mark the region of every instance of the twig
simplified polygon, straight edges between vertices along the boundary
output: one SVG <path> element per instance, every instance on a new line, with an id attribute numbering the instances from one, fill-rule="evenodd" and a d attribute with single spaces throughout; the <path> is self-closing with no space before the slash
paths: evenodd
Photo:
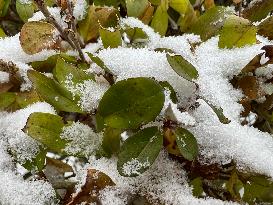
<path id="1" fill-rule="evenodd" d="M 72 29 L 75 34 L 75 35 L 77 42 L 80 46 L 82 49 L 85 46 L 83 42 L 82 41 L 79 36 L 76 28 L 75 17 L 73 15 L 72 6 L 72 2 L 69 1 L 71 0 L 67 0 L 67 6 L 69 14 L 68 12 L 67 15 L 69 18 L 69 19 L 71 26 Z"/>
<path id="2" fill-rule="evenodd" d="M 81 46 L 78 46 L 74 37 L 73 36 L 74 35 L 70 35 L 71 32 L 66 29 L 63 29 L 61 26 L 51 14 L 48 10 L 45 4 L 44 0 L 34 0 L 37 5 L 39 9 L 48 20 L 48 21 L 54 25 L 59 32 L 62 38 L 68 42 L 72 48 L 77 50 L 82 61 L 85 62 L 87 61 L 85 59 L 83 53 L 80 47 Z M 72 40 L 71 38 L 72 37 Z"/>

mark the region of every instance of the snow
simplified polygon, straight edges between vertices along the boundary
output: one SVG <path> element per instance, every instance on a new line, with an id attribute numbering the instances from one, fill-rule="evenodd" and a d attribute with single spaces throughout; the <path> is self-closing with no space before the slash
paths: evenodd
<path id="1" fill-rule="evenodd" d="M 0 83 L 5 83 L 9 82 L 9 73 L 1 71 L 0 72 Z"/>
<path id="2" fill-rule="evenodd" d="M 81 21 L 79 20 L 83 20 L 86 14 L 86 12 L 88 5 L 86 0 L 75 0 L 74 2 L 73 15 L 76 18 L 74 19 Z"/>
<path id="3" fill-rule="evenodd" d="M 61 134 L 61 138 L 69 141 L 68 145 L 65 148 L 65 152 L 69 153 L 67 154 L 75 155 L 79 154 L 84 156 L 88 158 L 91 155 L 95 154 L 95 151 L 98 150 L 101 144 L 102 140 L 103 137 L 101 133 L 96 133 L 88 126 L 79 122 L 73 122 L 72 125 L 63 128 L 63 132 Z"/>
<path id="4" fill-rule="evenodd" d="M 40 112 L 56 114 L 54 108 L 50 105 L 44 102 L 38 102 L 23 109 L 17 110 L 16 112 L 10 113 L 4 112 L 0 112 L 0 143 L 5 143 L 8 148 L 16 155 L 18 161 L 23 163 L 27 160 L 30 160 L 35 157 L 39 150 L 40 143 L 30 137 L 25 133 L 22 130 L 24 127 L 30 114 L 36 112 Z"/>
<path id="5" fill-rule="evenodd" d="M 142 196 L 149 196 L 149 199 L 154 202 L 159 199 L 162 204 L 170 204 L 177 205 L 186 204 L 193 205 L 197 204 L 212 205 L 231 205 L 236 203 L 222 201 L 214 199 L 198 199 L 192 196 L 190 187 L 187 182 L 186 172 L 183 170 L 182 165 L 168 158 L 166 152 L 161 152 L 154 164 L 150 168 L 148 171 L 137 177 L 123 177 L 118 174 L 116 167 L 117 159 L 113 157 L 112 159 L 103 158 L 96 160 L 95 157 L 90 158 L 90 164 L 85 167 L 84 169 L 92 168 L 101 171 L 110 177 L 117 186 L 109 187 L 101 191 L 100 196 L 102 205 L 126 205 L 129 198 L 136 193 Z M 81 174 L 85 172 L 78 172 Z"/>

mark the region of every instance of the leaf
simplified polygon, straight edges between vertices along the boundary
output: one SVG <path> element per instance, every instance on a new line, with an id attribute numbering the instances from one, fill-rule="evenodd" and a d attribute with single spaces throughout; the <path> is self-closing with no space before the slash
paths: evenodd
<path id="1" fill-rule="evenodd" d="M 58 55 L 55 55 L 51 56 L 45 60 L 43 61 L 35 61 L 31 63 L 32 68 L 35 70 L 42 72 L 52 72 L 52 71 L 56 64 L 58 57 Z"/>
<path id="2" fill-rule="evenodd" d="M 167 89 L 171 92 L 170 97 L 173 103 L 177 103 L 178 101 L 178 99 L 176 93 L 174 89 L 170 84 L 168 81 L 163 81 L 159 82 L 161 86 Z"/>
<path id="3" fill-rule="evenodd" d="M 0 0 L 0 17 L 4 17 L 7 13 L 10 3 L 10 0 Z"/>
<path id="4" fill-rule="evenodd" d="M 203 99 L 212 109 L 217 116 L 220 122 L 224 124 L 229 124 L 230 122 L 231 121 L 227 118 L 225 116 L 223 113 L 223 109 L 221 107 L 219 108 L 210 103 L 209 102 L 209 101 L 203 98 Z"/>
<path id="5" fill-rule="evenodd" d="M 20 43 L 23 49 L 26 53 L 31 55 L 39 52 L 45 49 L 52 49 L 58 47 L 55 34 L 56 30 L 54 26 L 51 24 L 44 22 L 32 21 L 34 22 L 28 22 L 24 24 L 21 30 L 20 35 Z"/>
<path id="6" fill-rule="evenodd" d="M 140 77 L 138 78 L 130 78 L 126 80 L 120 81 L 115 84 L 108 89 L 100 101 L 97 113 L 103 118 L 105 124 L 110 127 L 115 128 L 136 128 L 143 124 L 147 123 L 154 120 L 158 116 L 163 106 L 164 102 L 164 98 L 163 88 L 154 80 L 147 78 Z"/>
<path id="7" fill-rule="evenodd" d="M 31 114 L 28 119 L 25 127 L 24 130 L 29 136 L 38 141 L 47 147 L 51 150 L 58 153 L 62 153 L 65 147 L 67 142 L 64 140 L 60 138 L 60 135 L 64 126 L 64 124 L 61 117 L 60 116 L 47 113 L 41 113 L 37 112 Z"/>
<path id="8" fill-rule="evenodd" d="M 168 15 L 167 11 L 168 7 L 168 2 L 167 0 L 163 0 L 159 6 L 158 6 L 154 15 L 151 23 L 151 27 L 162 36 L 164 36 L 166 34 L 168 27 Z"/>
<path id="9" fill-rule="evenodd" d="M 189 0 L 170 0 L 169 4 L 174 10 L 178 12 L 181 16 L 178 23 L 182 32 L 184 32 L 188 30 L 191 26 L 193 24 L 197 21 L 197 17 L 193 7 Z"/>
<path id="10" fill-rule="evenodd" d="M 201 197 L 204 192 L 203 188 L 202 179 L 201 177 L 198 177 L 196 178 L 192 180 L 191 179 L 190 185 L 193 187 L 192 192 L 193 196 L 197 197 Z"/>
<path id="11" fill-rule="evenodd" d="M 0 38 L 2 38 L 6 37 L 6 35 L 3 29 L 0 27 Z"/>
<path id="12" fill-rule="evenodd" d="M 137 176 L 144 172 L 152 165 L 159 153 L 163 145 L 163 136 L 159 131 L 157 127 L 150 127 L 142 130 L 127 139 L 122 146 L 118 158 L 117 166 L 119 173 L 123 176 Z"/>
<path id="13" fill-rule="evenodd" d="M 127 15 L 130 16 L 138 18 L 139 17 L 143 16 L 143 15 L 149 6 L 150 4 L 148 0 L 125 0 L 127 11 Z"/>
<path id="14" fill-rule="evenodd" d="M 115 128 L 106 127 L 108 128 L 105 128 L 103 135 L 102 147 L 105 152 L 110 156 L 115 153 L 119 153 L 118 152 L 120 149 L 120 141 L 122 130 L 118 129 L 113 129 Z"/>
<path id="15" fill-rule="evenodd" d="M 75 84 L 82 83 L 87 80 L 91 80 L 95 77 L 86 73 L 82 70 L 78 68 L 72 64 L 71 63 L 67 63 L 63 58 L 59 57 L 58 58 L 56 64 L 56 65 L 53 71 L 53 75 L 61 85 L 65 86 L 66 85 L 65 81 L 67 81 L 70 75 L 71 79 L 70 79 L 73 84 Z"/>
<path id="16" fill-rule="evenodd" d="M 124 31 L 127 35 L 127 36 L 130 41 L 130 43 L 144 42 L 148 40 L 148 37 L 146 33 L 140 28 L 133 28 L 127 27 Z"/>
<path id="17" fill-rule="evenodd" d="M 105 174 L 104 173 L 94 169 L 88 169 L 86 178 L 85 183 L 81 188 L 79 192 L 75 195 L 74 195 L 72 199 L 67 205 L 88 204 L 96 203 L 96 204 L 100 202 L 99 197 L 100 191 L 109 186 L 114 186 L 115 184 L 110 177 Z"/>
<path id="18" fill-rule="evenodd" d="M 213 36 L 217 35 L 222 27 L 226 19 L 232 12 L 226 8 L 221 6 L 217 6 L 208 10 L 202 15 L 200 16 L 196 22 L 190 28 L 188 32 L 200 35 L 202 41 L 203 41 L 207 40 Z"/>
<path id="19" fill-rule="evenodd" d="M 99 34 L 99 30 L 100 26 L 105 27 L 114 27 L 117 25 L 118 19 L 118 14 L 117 10 L 113 8 L 89 6 L 89 9 L 88 9 L 86 18 L 78 23 L 79 29 L 78 31 L 83 38 L 85 42 L 89 42 L 98 38 Z"/>
<path id="20" fill-rule="evenodd" d="M 243 93 L 251 100 L 255 100 L 255 99 L 259 98 L 259 85 L 255 76 L 244 76 L 238 80 L 238 87 L 242 89 Z"/>
<path id="21" fill-rule="evenodd" d="M 108 28 L 101 28 L 99 29 L 100 37 L 101 37 L 104 48 L 109 48 L 107 47 L 114 48 L 115 48 L 122 45 L 121 34 L 119 30 L 120 29 L 114 29 L 114 31 L 113 31 Z"/>
<path id="22" fill-rule="evenodd" d="M 192 133 L 187 130 L 183 128 L 177 128 L 174 132 L 174 133 L 176 137 L 176 141 L 179 149 L 181 153 L 184 158 L 190 161 L 194 160 L 196 158 L 198 154 L 198 146 L 196 138 L 194 137 Z"/>
<path id="23" fill-rule="evenodd" d="M 273 40 L 273 16 L 271 16 L 269 17 L 260 23 L 258 27 L 258 34 L 268 38 L 269 40 Z"/>
<path id="24" fill-rule="evenodd" d="M 27 3 L 21 3 L 21 1 L 20 0 L 16 0 L 16 10 L 20 18 L 25 22 L 27 22 L 29 18 L 33 16 L 34 12 L 34 6 L 32 2 L 31 1 Z"/>
<path id="25" fill-rule="evenodd" d="M 32 90 L 28 92 L 21 92 L 17 93 L 16 100 L 16 102 L 20 108 L 24 108 L 31 104 L 33 104 L 33 103 L 41 101 L 41 100 L 37 92 L 34 91 L 36 90 Z"/>
<path id="26" fill-rule="evenodd" d="M 248 7 L 242 11 L 242 17 L 248 19 L 253 22 L 262 20 L 263 19 L 273 10 L 273 5 L 272 0 L 258 0 L 260 1 L 255 1 L 251 3 L 250 3 Z"/>
<path id="27" fill-rule="evenodd" d="M 228 191 L 234 199 L 239 200 L 242 198 L 240 194 L 240 189 L 244 189 L 243 183 L 240 180 L 235 170 L 233 171 L 232 171 L 231 175 L 228 182 L 227 181 L 226 187 Z"/>
<path id="28" fill-rule="evenodd" d="M 225 22 L 223 27 L 220 33 L 220 37 L 219 39 L 218 46 L 221 48 L 225 48 L 242 47 L 246 45 L 256 44 L 256 34 L 257 30 L 255 26 L 252 26 L 250 22 L 247 20 L 240 17 L 234 16 L 236 15 L 231 15 Z"/>
<path id="29" fill-rule="evenodd" d="M 101 59 L 97 56 L 95 56 L 91 53 L 87 53 L 91 60 L 95 63 L 106 72 L 109 73 L 113 74 L 112 73 L 111 70 L 107 67 Z"/>
<path id="30" fill-rule="evenodd" d="M 5 93 L 0 93 L 0 109 L 1 111 L 8 107 L 15 102 L 16 98 L 16 94 L 11 92 L 3 92 Z"/>
<path id="31" fill-rule="evenodd" d="M 33 170 L 35 170 L 42 171 L 45 165 L 45 160 L 47 152 L 47 150 L 43 148 L 41 148 L 39 153 L 35 156 L 35 158 L 31 160 L 27 160 L 22 166 L 26 169 L 30 171 Z"/>
<path id="32" fill-rule="evenodd" d="M 83 112 L 80 108 L 73 100 L 73 98 L 71 94 L 64 88 L 59 84 L 53 80 L 38 72 L 33 70 L 29 70 L 28 72 L 28 76 L 34 85 L 35 88 L 38 93 L 45 101 L 54 106 L 57 110 L 69 112 L 74 112 L 81 113 Z"/>
<path id="33" fill-rule="evenodd" d="M 120 0 L 93 0 L 94 5 L 99 6 L 109 6 L 109 7 L 111 6 L 118 7 L 119 3 L 120 5 Z"/>
<path id="34" fill-rule="evenodd" d="M 177 74 L 182 77 L 189 81 L 191 81 L 198 78 L 198 72 L 194 66 L 189 62 L 182 57 L 183 56 L 178 55 L 174 55 L 166 54 L 167 59 L 170 65 Z"/>

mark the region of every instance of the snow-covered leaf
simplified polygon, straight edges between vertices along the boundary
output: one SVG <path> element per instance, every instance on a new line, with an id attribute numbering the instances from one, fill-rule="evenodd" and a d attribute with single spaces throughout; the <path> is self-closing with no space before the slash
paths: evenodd
<path id="1" fill-rule="evenodd" d="M 24 129 L 25 132 L 34 139 L 38 141 L 47 147 L 48 147 L 49 150 L 54 151 L 59 153 L 63 152 L 64 149 L 67 142 L 64 140 L 60 138 L 60 135 L 64 126 L 64 124 L 61 117 L 60 116 L 47 113 L 43 113 L 35 112 L 37 113 L 32 113 L 29 117 L 26 125 Z"/>
<path id="2" fill-rule="evenodd" d="M 255 26 L 251 25 L 251 23 L 247 20 L 243 18 L 235 16 L 236 15 L 231 15 L 225 22 L 223 27 L 220 33 L 219 43 L 218 44 L 220 48 L 225 48 L 242 47 L 250 44 L 255 44 L 256 42 L 256 34 L 257 30 Z"/>
<path id="3" fill-rule="evenodd" d="M 118 159 L 117 167 L 120 174 L 124 176 L 137 176 L 144 172 L 152 165 L 159 153 L 163 145 L 163 137 L 157 127 L 149 127 L 151 128 L 146 128 L 138 132 L 134 135 L 130 137 L 126 140 L 122 146 L 119 154 Z"/>
<path id="4" fill-rule="evenodd" d="M 34 22 L 28 22 L 24 24 L 21 30 L 20 35 L 20 43 L 24 51 L 28 54 L 34 54 L 39 52 L 45 49 L 51 49 L 56 48 L 58 47 L 58 43 L 56 39 L 57 38 L 56 31 L 55 27 L 52 24 L 44 22 L 32 21 Z"/>
<path id="5" fill-rule="evenodd" d="M 34 85 L 35 88 L 39 95 L 46 101 L 52 105 L 58 110 L 60 111 L 75 112 L 82 113 L 82 111 L 80 107 L 74 102 L 71 93 L 59 84 L 53 80 L 38 72 L 33 70 L 29 70 L 28 72 L 28 76 Z"/>
<path id="6" fill-rule="evenodd" d="M 198 72 L 194 66 L 189 62 L 181 56 L 179 55 L 174 55 L 166 54 L 167 58 L 168 61 L 171 66 L 176 73 L 182 77 L 188 80 L 189 81 L 191 81 L 198 78 Z"/>
<path id="7" fill-rule="evenodd" d="M 36 170 L 40 171 L 44 168 L 45 164 L 45 160 L 47 152 L 47 150 L 43 148 L 41 148 L 39 152 L 35 157 L 35 158 L 31 160 L 27 160 L 22 166 L 28 170 L 30 171 L 32 170 Z"/>
<path id="8" fill-rule="evenodd" d="M 54 76 L 60 84 L 65 86 L 66 82 L 70 76 L 71 78 L 71 83 L 75 84 L 84 82 L 85 80 L 89 80 L 94 79 L 94 76 L 86 74 L 84 71 L 78 68 L 72 64 L 65 61 L 63 58 L 59 57 L 57 60 L 56 66 L 55 67 L 53 71 L 53 74 Z"/>
<path id="9" fill-rule="evenodd" d="M 187 130 L 183 128 L 178 128 L 176 129 L 175 129 L 174 133 L 176 137 L 176 141 L 179 149 L 181 153 L 184 158 L 191 161 L 195 159 L 197 157 L 198 153 L 198 146 L 197 141 L 193 134 Z"/>
<path id="10" fill-rule="evenodd" d="M 153 120 L 157 117 L 161 110 L 163 106 L 164 101 L 164 97 L 163 88 L 154 80 L 147 78 L 140 77 L 138 78 L 132 78 L 118 82 L 108 89 L 100 101 L 98 109 L 98 113 L 104 120 L 105 125 L 115 128 L 136 128 L 143 124 L 147 123 Z"/>

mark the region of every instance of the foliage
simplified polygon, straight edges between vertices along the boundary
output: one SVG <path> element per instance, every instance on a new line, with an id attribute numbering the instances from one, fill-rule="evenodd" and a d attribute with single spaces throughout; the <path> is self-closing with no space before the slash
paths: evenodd
<path id="1" fill-rule="evenodd" d="M 0 111 L 14 111 L 27 107 L 35 102 L 44 101 L 54 107 L 56 114 L 35 112 L 30 115 L 23 130 L 26 134 L 39 143 L 39 151 L 33 159 L 29 159 L 21 164 L 30 171 L 31 175 L 46 175 L 46 168 L 57 170 L 60 181 L 51 180 L 50 176 L 45 176 L 57 191 L 59 185 L 66 189 L 67 195 L 59 200 L 61 204 L 100 203 L 100 191 L 108 186 L 116 186 L 112 178 L 97 170 L 91 169 L 87 171 L 86 181 L 75 195 L 75 185 L 64 177 L 65 171 L 74 171 L 69 165 L 61 161 L 47 158 L 47 153 L 54 153 L 62 159 L 69 156 L 64 150 L 70 142 L 62 137 L 63 130 L 77 122 L 90 127 L 101 139 L 101 145 L 96 153 L 96 158 L 117 156 L 117 170 L 122 177 L 137 177 L 149 170 L 162 150 L 168 152 L 169 157 L 181 163 L 187 172 L 193 195 L 200 198 L 208 196 L 220 199 L 252 204 L 268 202 L 273 203 L 273 185 L 267 177 L 253 173 L 243 173 L 236 169 L 236 161 L 226 165 L 214 164 L 206 165 L 200 163 L 202 156 L 199 152 L 200 148 L 194 132 L 190 132 L 191 125 L 179 120 L 172 106 L 176 105 L 177 111 L 184 114 L 199 106 L 197 99 L 202 99 L 212 108 L 222 124 L 227 124 L 231 121 L 225 116 L 221 107 L 217 107 L 200 95 L 198 83 L 199 73 L 194 65 L 177 52 L 163 48 L 153 48 L 157 52 L 163 53 L 174 72 L 195 87 L 194 96 L 186 106 L 178 103 L 180 97 L 168 81 L 160 81 L 150 77 L 140 77 L 120 79 L 103 60 L 97 56 L 99 49 L 90 54 L 84 48 L 100 40 L 105 50 L 124 46 L 130 48 L 139 48 L 147 46 L 149 42 L 149 36 L 144 29 L 121 24 L 121 19 L 127 16 L 137 18 L 155 30 L 161 37 L 191 34 L 199 35 L 202 42 L 219 35 L 218 47 L 222 49 L 231 49 L 256 44 L 258 34 L 273 40 L 273 5 L 271 0 L 263 0 L 247 3 L 239 1 L 239 5 L 230 1 L 149 0 L 99 0 L 89 1 L 82 19 L 75 19 L 70 9 L 76 6 L 69 1 L 47 2 L 36 0 L 26 3 L 21 1 L 0 0 L 0 38 L 6 38 L 20 29 L 20 44 L 24 52 L 29 55 L 38 55 L 46 50 L 56 50 L 55 54 L 44 60 L 38 60 L 27 63 L 34 69 L 29 69 L 26 76 L 32 83 L 32 90 L 22 92 L 19 88 L 25 80 L 19 75 L 17 65 L 0 60 L 0 71 L 8 73 L 9 77 L 8 82 L 0 83 Z M 256 113 L 259 119 L 252 125 L 262 131 L 272 133 L 273 119 L 272 115 L 273 103 L 273 94 L 263 93 L 260 87 L 262 83 L 272 85 L 273 80 L 255 74 L 257 70 L 273 63 L 273 46 L 268 45 L 238 73 L 230 81 L 235 89 L 240 89 L 245 96 L 240 103 L 245 109 L 241 115 L 243 119 L 242 125 L 248 124 L 246 117 L 251 113 Z M 81 88 L 86 85 L 99 86 L 102 81 L 108 87 L 92 110 L 85 110 L 81 104 Z M 66 15 L 66 28 L 47 10 L 47 5 L 61 8 L 62 15 Z M 39 9 L 47 19 L 36 21 L 27 21 Z M 74 157 L 85 163 L 88 159 L 77 153 Z M 15 24 L 11 27 L 4 26 L 7 19 Z M 98 72 L 89 73 L 92 66 L 98 68 Z M 128 134 L 127 139 L 121 137 L 124 132 Z M 197 45 L 192 43 L 192 52 Z M 267 62 L 262 62 L 262 58 L 267 58 Z M 170 101 L 167 94 L 170 91 Z M 245 194 L 240 194 L 243 188 Z M 237 8 L 232 11 L 231 6 Z"/>

